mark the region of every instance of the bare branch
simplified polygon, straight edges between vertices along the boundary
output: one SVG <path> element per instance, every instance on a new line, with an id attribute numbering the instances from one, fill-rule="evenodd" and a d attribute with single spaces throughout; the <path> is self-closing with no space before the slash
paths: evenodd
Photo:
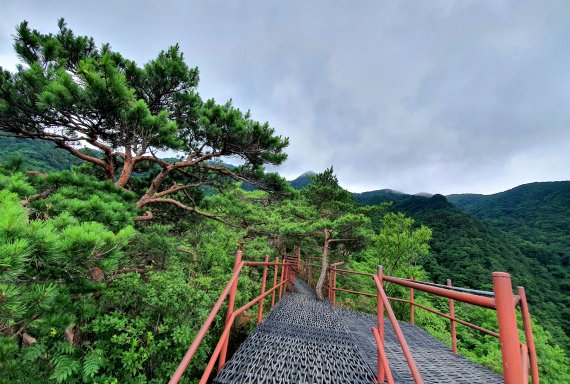
<path id="1" fill-rule="evenodd" d="M 218 216 L 196 209 L 198 208 L 188 206 L 177 200 L 169 198 L 152 198 L 142 203 L 141 206 L 145 206 L 145 205 L 158 203 L 159 204 L 171 204 L 176 206 L 189 212 L 195 213 L 199 215 L 207 218 L 212 219 L 232 227 L 239 228 L 239 226 L 237 226 L 224 220 Z"/>
<path id="2" fill-rule="evenodd" d="M 174 184 L 168 189 L 158 193 L 153 194 L 153 198 L 161 197 L 181 191 L 209 184 L 208 182 L 200 182 L 198 183 L 188 184 L 184 185 L 180 185 Z"/>
<path id="3" fill-rule="evenodd" d="M 337 242 L 345 242 L 354 241 L 357 239 L 352 239 L 346 238 L 348 239 L 330 239 L 329 241 L 330 243 Z"/>

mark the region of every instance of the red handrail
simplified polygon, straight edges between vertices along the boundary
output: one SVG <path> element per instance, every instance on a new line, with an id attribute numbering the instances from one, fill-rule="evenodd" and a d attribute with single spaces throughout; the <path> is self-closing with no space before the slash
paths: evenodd
<path id="1" fill-rule="evenodd" d="M 220 370 L 225 363 L 225 357 L 229 339 L 231 328 L 237 316 L 259 302 L 260 307 L 258 311 L 258 322 L 263 312 L 263 302 L 266 297 L 271 294 L 272 298 L 271 306 L 273 307 L 275 301 L 276 291 L 279 290 L 279 299 L 282 295 L 283 288 L 294 284 L 294 273 L 289 272 L 291 265 L 286 261 L 280 263 L 278 257 L 275 262 L 269 262 L 267 256 L 264 262 L 248 261 L 242 261 L 242 250 L 237 250 L 233 274 L 196 336 L 170 380 L 168 384 L 174 384 L 179 382 L 221 308 L 229 294 L 228 310 L 224 329 L 213 353 L 204 372 L 200 383 L 206 383 L 218 358 L 219 368 Z M 237 286 L 240 274 L 244 266 L 264 266 L 262 285 L 262 291 L 261 295 L 248 302 L 248 303 L 234 311 L 234 305 Z M 265 291 L 265 286 L 267 275 L 267 268 L 274 265 L 274 277 L 272 289 Z M 281 267 L 281 281 L 277 285 L 277 276 L 279 273 L 279 267 Z M 287 274 L 288 278 L 284 279 Z"/>
<path id="2" fill-rule="evenodd" d="M 480 296 L 474 294 L 454 291 L 449 289 L 423 284 L 420 282 L 411 281 L 404 279 L 388 276 L 384 276 L 384 280 L 403 286 L 430 293 L 443 297 L 491 309 L 495 309 L 495 301 L 493 298 Z"/>
<path id="3" fill-rule="evenodd" d="M 232 313 L 229 319 L 229 321 L 226 325 L 210 359 L 206 368 L 200 380 L 200 384 L 206 384 L 213 369 L 216 361 L 222 351 L 223 343 L 225 339 L 229 338 L 229 334 L 234 321 L 237 316 L 245 311 L 267 296 L 273 291 L 289 283 L 288 281 L 283 281 L 277 286 L 272 288 L 264 293 L 264 294 L 249 302 Z"/>
<path id="4" fill-rule="evenodd" d="M 362 272 L 336 268 L 329 268 L 329 274 L 334 273 L 333 282 L 328 288 L 333 292 L 330 296 L 336 300 L 336 291 L 362 295 L 371 297 L 378 296 L 378 341 L 383 344 L 383 324 L 380 320 L 385 307 L 393 326 L 395 324 L 390 313 L 394 314 L 388 301 L 396 301 L 411 304 L 410 316 L 413 320 L 413 308 L 417 307 L 451 320 L 452 351 L 457 354 L 457 345 L 455 327 L 455 322 L 464 325 L 486 334 L 500 339 L 502 355 L 505 384 L 513 384 L 528 383 L 524 380 L 530 372 L 533 384 L 539 384 L 539 374 L 531 323 L 524 288 L 518 287 L 518 295 L 513 295 L 510 274 L 499 272 L 493 272 L 494 292 L 485 292 L 463 288 L 453 287 L 449 279 L 446 286 L 423 282 L 383 275 L 381 266 L 377 275 Z M 490 309 L 496 310 L 499 321 L 499 332 L 495 332 L 457 318 L 455 315 L 454 300 Z M 362 275 L 373 277 L 377 288 L 377 295 L 370 293 L 336 287 L 336 272 L 346 274 Z M 449 299 L 449 315 L 414 302 L 413 290 L 418 290 Z M 382 284 L 384 280 L 410 289 L 410 300 L 385 296 Z M 521 307 L 525 336 L 528 345 L 521 343 L 518 338 L 518 329 L 515 312 L 517 304 Z M 405 355 L 408 348 L 402 335 L 401 341 L 395 326 L 396 335 L 401 345 Z M 415 363 L 411 364 L 411 357 L 408 361 L 412 373 Z M 380 370 L 384 366 L 379 364 L 379 378 L 384 378 L 380 374 Z"/>
<path id="5" fill-rule="evenodd" d="M 532 332 L 532 328 L 530 314 L 528 307 L 525 290 L 524 287 L 518 287 L 518 293 L 521 300 L 520 302 L 523 322 L 525 332 L 525 336 L 528 346 L 528 350 L 530 362 L 531 376 L 533 384 L 539 384 L 539 372 L 533 333 Z"/>
<path id="6" fill-rule="evenodd" d="M 386 354 L 385 349 L 380 336 L 378 329 L 372 326 L 371 330 L 373 333 L 375 340 L 377 344 L 378 356 L 379 354 L 378 363 L 378 370 L 379 374 L 377 379 L 379 383 L 384 382 L 384 373 L 385 373 L 388 384 L 394 384 L 394 381 Z"/>
<path id="7" fill-rule="evenodd" d="M 416 384 L 423 384 L 423 379 L 422 379 L 410 349 L 401 330 L 400 326 L 390 305 L 386 294 L 384 290 L 379 276 L 374 276 L 374 280 L 376 284 L 380 297 L 383 302 L 384 306 L 397 338 L 407 362 L 413 378 Z M 387 276 L 383 276 L 384 280 Z"/>
<path id="8" fill-rule="evenodd" d="M 237 267 L 225 288 L 199 331 L 172 377 L 169 382 L 169 384 L 178 383 L 182 377 L 186 369 L 207 332 L 213 321 L 218 313 L 230 290 L 234 283 L 238 278 L 244 263 L 242 262 Z"/>

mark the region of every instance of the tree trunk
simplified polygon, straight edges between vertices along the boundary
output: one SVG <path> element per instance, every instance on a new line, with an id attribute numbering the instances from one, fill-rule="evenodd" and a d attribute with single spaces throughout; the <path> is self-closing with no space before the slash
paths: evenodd
<path id="1" fill-rule="evenodd" d="M 320 300 L 324 300 L 323 292 L 323 287 L 329 265 L 329 253 L 330 233 L 328 229 L 324 229 L 324 241 L 322 257 L 321 264 L 321 270 L 320 275 L 315 288 L 317 297 Z"/>
<path id="2" fill-rule="evenodd" d="M 132 156 L 131 151 L 129 147 L 127 147 L 125 152 L 125 156 L 122 170 L 120 176 L 115 184 L 115 185 L 124 189 L 130 179 L 134 166 L 135 160 Z"/>
<path id="3" fill-rule="evenodd" d="M 115 172 L 115 170 L 112 164 L 111 163 L 107 163 L 104 167 L 105 171 L 105 176 L 107 180 L 114 180 Z"/>

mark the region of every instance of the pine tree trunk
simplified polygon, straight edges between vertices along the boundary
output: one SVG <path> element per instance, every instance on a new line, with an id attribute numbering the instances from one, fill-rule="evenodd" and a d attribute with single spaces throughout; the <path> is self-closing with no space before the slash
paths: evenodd
<path id="1" fill-rule="evenodd" d="M 323 290 L 323 286 L 326 278 L 327 272 L 329 265 L 329 248 L 330 234 L 328 229 L 324 229 L 324 235 L 325 239 L 324 240 L 323 251 L 321 263 L 321 270 L 320 275 L 315 288 L 317 297 L 320 300 L 324 300 Z"/>
<path id="2" fill-rule="evenodd" d="M 125 159 L 121 174 L 115 185 L 124 189 L 130 179 L 131 176 L 134 168 L 134 161 L 130 156 L 126 158 Z"/>

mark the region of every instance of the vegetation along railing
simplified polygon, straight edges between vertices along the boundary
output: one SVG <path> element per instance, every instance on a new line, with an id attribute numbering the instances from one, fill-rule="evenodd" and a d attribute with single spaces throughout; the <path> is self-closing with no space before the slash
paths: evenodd
<path id="1" fill-rule="evenodd" d="M 257 320 L 258 324 L 262 320 L 265 297 L 271 295 L 271 309 L 275 304 L 277 299 L 281 299 L 282 295 L 293 288 L 297 267 L 292 265 L 289 258 L 285 258 L 281 263 L 278 257 L 271 263 L 267 255 L 264 262 L 242 261 L 243 252 L 240 248 L 236 254 L 233 274 L 196 336 L 169 382 L 170 384 L 179 382 L 201 343 L 226 300 L 228 297 L 228 310 L 226 316 L 225 326 L 218 342 L 209 360 L 205 370 L 200 380 L 201 384 L 207 383 L 217 361 L 218 361 L 218 371 L 222 369 L 226 361 L 229 340 L 231 328 L 235 320 L 239 315 L 257 304 L 259 305 Z M 263 267 L 261 294 L 238 309 L 234 309 L 239 277 L 244 267 Z M 272 287 L 266 290 L 267 277 L 269 268 L 273 268 L 273 278 Z"/>
<path id="2" fill-rule="evenodd" d="M 417 307 L 448 319 L 451 324 L 451 337 L 452 351 L 457 354 L 456 322 L 499 339 L 502 357 L 503 374 L 505 384 L 515 384 L 528 383 L 529 373 L 533 384 L 539 384 L 538 365 L 526 295 L 524 287 L 518 287 L 518 295 L 513 294 L 510 274 L 502 272 L 493 272 L 493 292 L 482 291 L 452 286 L 451 281 L 447 280 L 447 285 L 442 285 L 383 275 L 382 265 L 378 267 L 377 274 L 373 274 L 339 268 L 343 263 L 330 264 L 328 271 L 328 285 L 324 289 L 331 304 L 336 305 L 336 292 L 343 292 L 377 298 L 377 326 L 371 329 L 378 347 L 378 382 L 394 383 L 384 346 L 384 313 L 386 313 L 401 347 L 415 383 L 424 383 L 389 301 L 401 302 L 410 304 L 410 322 L 414 325 L 415 309 Z M 493 331 L 457 318 L 455 314 L 454 300 L 497 311 L 498 332 Z M 337 286 L 337 274 L 367 276 L 375 283 L 376 293 L 371 293 L 347 289 Z M 414 290 L 421 291 L 448 299 L 449 303 L 449 314 L 444 313 L 414 302 Z M 388 297 L 384 289 L 384 283 L 392 283 L 409 289 L 409 299 Z M 301 273 L 310 284 L 314 282 L 313 273 L 319 266 L 313 257 L 308 257 L 301 268 Z M 516 313 L 516 307 L 520 305 L 526 343 L 520 342 Z"/>
<path id="3" fill-rule="evenodd" d="M 380 265 L 376 274 L 348 270 L 339 268 L 343 263 L 330 264 L 327 273 L 328 284 L 323 288 L 330 303 L 335 306 L 337 292 L 376 297 L 377 327 L 370 328 L 377 345 L 378 361 L 378 383 L 395 383 L 384 346 L 384 316 L 386 312 L 416 384 L 423 383 L 422 377 L 392 308 L 390 301 L 406 303 L 410 305 L 410 323 L 415 324 L 415 307 L 420 308 L 450 320 L 452 352 L 457 353 L 456 322 L 499 339 L 502 357 L 504 380 L 505 384 L 515 384 L 528 383 L 529 371 L 533 384 L 539 384 L 538 366 L 529 312 L 524 287 L 518 287 L 518 295 L 513 294 L 510 275 L 503 272 L 493 272 L 493 292 L 482 291 L 452 286 L 450 279 L 443 285 L 384 275 Z M 293 288 L 297 271 L 311 286 L 317 282 L 313 275 L 321 268 L 314 257 L 308 257 L 303 262 L 300 257 L 300 251 L 297 247 L 294 255 L 270 262 L 267 256 L 263 262 L 243 261 L 241 249 L 237 251 L 234 267 L 234 272 L 172 377 L 169 383 L 178 383 L 227 298 L 228 298 L 228 309 L 224 328 L 199 383 L 207 383 L 217 361 L 219 372 L 226 362 L 229 338 L 232 326 L 237 316 L 258 303 L 257 323 L 262 322 L 264 299 L 271 294 L 271 309 L 275 304 L 276 300 Z M 234 308 L 240 273 L 246 267 L 263 267 L 260 295 L 238 309 Z M 493 331 L 457 318 L 454 307 L 455 300 L 496 311 L 498 322 L 498 332 Z M 337 274 L 369 277 L 376 289 L 376 293 L 364 292 L 337 287 Z M 444 313 L 420 304 L 414 301 L 414 291 L 421 291 L 448 299 L 449 307 L 449 314 Z M 409 289 L 409 299 L 388 297 L 384 288 L 384 283 L 392 283 Z M 516 314 L 516 306 L 520 305 L 526 343 L 520 342 Z M 270 289 L 266 289 L 268 268 L 273 268 L 273 281 Z"/>

